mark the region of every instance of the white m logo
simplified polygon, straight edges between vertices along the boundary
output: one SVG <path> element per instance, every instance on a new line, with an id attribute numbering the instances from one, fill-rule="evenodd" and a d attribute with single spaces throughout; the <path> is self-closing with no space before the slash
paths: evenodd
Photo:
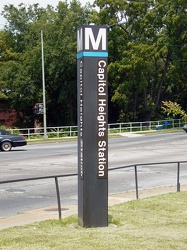
<path id="1" fill-rule="evenodd" d="M 102 50 L 106 50 L 106 28 L 99 28 L 99 30 L 96 40 L 95 39 L 93 33 L 93 31 L 91 27 L 85 27 L 85 50 L 89 50 L 91 49 L 90 46 L 91 43 L 93 50 L 98 50 L 99 48 L 100 42 L 101 44 L 101 46 Z"/>

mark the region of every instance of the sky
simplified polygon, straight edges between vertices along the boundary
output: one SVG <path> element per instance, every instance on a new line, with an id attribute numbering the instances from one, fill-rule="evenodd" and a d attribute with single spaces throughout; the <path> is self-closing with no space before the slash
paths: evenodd
<path id="1" fill-rule="evenodd" d="M 50 0 L 52 1 L 48 0 L 0 0 L 0 13 L 2 12 L 4 5 L 9 4 L 11 4 L 15 6 L 15 7 L 19 7 L 17 6 L 21 3 L 27 4 L 26 5 L 38 3 L 39 5 L 40 6 L 45 8 L 48 4 L 54 6 L 55 8 L 58 4 L 59 0 Z M 1 14 L 0 15 L 0 28 L 4 28 L 3 27 L 5 23 L 5 20 L 3 18 Z M 86 4 L 88 2 L 92 4 L 94 0 L 79 0 L 82 5 Z M 64 0 L 60 0 L 62 1 Z"/>

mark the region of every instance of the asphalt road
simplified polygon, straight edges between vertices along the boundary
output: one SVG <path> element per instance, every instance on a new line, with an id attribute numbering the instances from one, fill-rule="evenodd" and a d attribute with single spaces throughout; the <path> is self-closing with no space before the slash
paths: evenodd
<path id="1" fill-rule="evenodd" d="M 77 173 L 77 141 L 63 142 L 39 144 L 28 145 L 25 147 L 16 148 L 9 152 L 0 152 L 0 181 L 14 179 L 18 179 L 30 177 L 47 176 L 51 175 Z M 185 161 L 187 160 L 186 154 L 187 150 L 187 135 L 183 132 L 177 132 L 179 133 L 161 134 L 134 135 L 126 134 L 122 137 L 109 139 L 109 169 L 114 167 L 125 166 L 133 164 L 160 162 Z M 47 179 L 48 180 L 42 180 L 14 183 L 0 185 L 0 217 L 8 216 L 13 214 L 20 213 L 26 210 L 49 206 L 57 204 L 56 200 L 55 181 Z M 165 186 L 176 185 L 176 164 L 158 165 L 159 164 L 138 167 L 138 171 L 139 189 L 160 186 Z M 135 189 L 134 176 L 134 168 L 129 168 L 112 171 L 109 171 L 109 194 Z M 60 193 L 62 205 L 77 204 L 77 177 L 59 178 Z M 187 164 L 182 164 L 180 175 L 180 180 L 181 184 L 187 184 Z"/>

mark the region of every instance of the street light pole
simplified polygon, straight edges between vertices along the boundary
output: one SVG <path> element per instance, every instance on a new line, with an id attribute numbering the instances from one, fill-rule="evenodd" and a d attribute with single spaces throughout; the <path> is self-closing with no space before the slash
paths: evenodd
<path id="1" fill-rule="evenodd" d="M 43 40 L 43 32 L 41 29 L 41 42 L 42 58 L 42 75 L 43 91 L 43 120 L 44 130 L 44 134 L 43 139 L 45 139 L 43 140 L 48 139 L 46 125 L 46 105 L 45 90 L 45 77 L 44 62 L 44 55 Z"/>

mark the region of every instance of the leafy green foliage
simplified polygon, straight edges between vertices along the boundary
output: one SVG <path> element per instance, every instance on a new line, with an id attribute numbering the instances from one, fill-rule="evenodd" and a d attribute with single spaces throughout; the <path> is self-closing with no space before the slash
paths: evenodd
<path id="1" fill-rule="evenodd" d="M 44 35 L 44 56 L 47 109 L 47 124 L 50 126 L 77 125 L 77 112 L 76 108 L 77 98 L 76 42 L 77 28 L 85 24 L 94 23 L 98 25 L 104 24 L 109 26 L 108 38 L 109 58 L 108 72 L 109 76 L 109 123 L 116 122 L 143 121 L 158 119 L 162 116 L 161 107 L 164 100 L 180 103 L 183 109 L 187 109 L 186 87 L 187 73 L 187 38 L 186 34 L 187 18 L 186 0 L 133 1 L 119 0 L 96 0 L 94 4 L 97 8 L 93 9 L 91 5 L 81 6 L 79 1 L 73 0 L 69 3 L 60 1 L 56 8 L 49 5 L 45 9 L 36 4 L 27 6 L 22 3 L 17 7 L 11 5 L 5 5 L 3 14 L 7 20 L 7 24 L 4 30 L 0 31 L 0 94 L 0 98 L 6 98 L 9 102 L 10 109 L 16 110 L 18 117 L 17 126 L 33 127 L 35 119 L 42 121 L 42 116 L 35 117 L 32 112 L 33 105 L 38 102 L 42 102 L 41 29 Z M 121 17 L 123 22 L 117 25 Z"/>
<path id="2" fill-rule="evenodd" d="M 162 102 L 163 104 L 162 108 L 163 112 L 167 114 L 167 116 L 171 116 L 170 115 L 174 117 L 175 118 L 177 116 L 179 116 L 179 118 L 183 118 L 186 122 L 187 116 L 187 115 L 185 111 L 183 110 L 182 109 L 180 105 L 175 102 L 168 101 L 164 101 Z"/>
<path id="3" fill-rule="evenodd" d="M 74 0 L 69 4 L 60 1 L 56 9 L 49 5 L 46 9 L 39 8 L 38 4 L 30 5 L 27 8 L 24 4 L 20 4 L 17 8 L 12 5 L 6 5 L 4 9 L 4 15 L 8 21 L 6 28 L 0 35 L 2 35 L 2 43 L 1 50 L 4 51 L 4 58 L 6 55 L 7 60 L 3 60 L 0 66 L 0 82 L 2 82 L 0 88 L 7 97 L 9 101 L 10 109 L 16 109 L 18 116 L 18 126 L 23 127 L 32 127 L 36 118 L 33 113 L 32 109 L 35 103 L 39 102 L 43 102 L 42 95 L 42 71 L 41 48 L 41 30 L 43 31 L 45 79 L 47 115 L 47 122 L 48 126 L 72 125 L 76 123 L 76 88 L 76 83 L 77 79 L 76 72 L 76 40 L 77 28 L 87 22 L 88 12 L 86 8 L 81 6 L 79 2 Z M 42 116 L 38 116 L 37 120 L 42 121 Z M 5 43 L 8 39 L 9 44 Z"/>
<path id="4" fill-rule="evenodd" d="M 116 23 L 114 12 L 123 13 L 123 19 L 124 23 L 118 26 L 111 27 L 109 38 L 109 77 L 111 92 L 111 98 L 112 102 L 116 103 L 119 114 L 119 121 L 127 121 L 148 120 L 159 117 L 162 100 L 167 98 L 172 100 L 186 98 L 181 93 L 181 88 L 185 94 L 186 72 L 186 50 L 186 23 L 187 25 L 186 5 L 185 1 L 168 1 L 164 0 L 160 1 L 124 1 L 116 2 L 100 0 L 101 1 L 95 1 L 101 9 L 99 15 L 102 23 Z M 111 16 L 114 17 L 109 21 Z"/>

